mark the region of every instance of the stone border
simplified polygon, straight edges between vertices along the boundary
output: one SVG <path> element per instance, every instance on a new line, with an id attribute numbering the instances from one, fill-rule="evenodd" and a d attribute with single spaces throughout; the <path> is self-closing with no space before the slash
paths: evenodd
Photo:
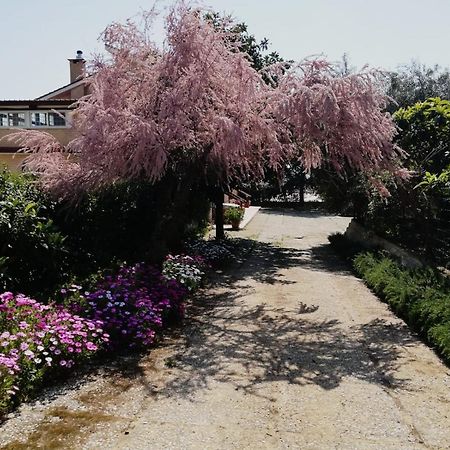
<path id="1" fill-rule="evenodd" d="M 402 265 L 408 268 L 419 268 L 424 267 L 424 263 L 418 258 L 409 252 L 385 239 L 380 237 L 371 230 L 367 229 L 353 219 L 352 219 L 345 233 L 345 235 L 349 240 L 358 244 L 368 249 L 381 249 L 386 251 L 399 260 Z"/>

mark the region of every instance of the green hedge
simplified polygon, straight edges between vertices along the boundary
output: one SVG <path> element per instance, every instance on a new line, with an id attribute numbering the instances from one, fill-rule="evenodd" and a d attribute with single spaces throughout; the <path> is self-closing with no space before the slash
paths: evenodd
<path id="1" fill-rule="evenodd" d="M 55 208 L 55 203 L 36 187 L 34 177 L 17 174 L 13 174 L 5 170 L 0 173 L 0 291 L 9 290 L 19 292 L 39 293 L 41 298 L 49 286 L 55 285 L 63 279 L 68 268 L 70 254 L 66 242 L 66 237 L 58 228 L 52 219 Z"/>
<path id="2" fill-rule="evenodd" d="M 154 185 L 146 182 L 129 182 L 117 183 L 100 191 L 89 194 L 75 206 L 63 204 L 58 205 L 55 222 L 68 237 L 68 242 L 76 257 L 73 263 L 77 272 L 90 273 L 100 267 L 108 267 L 112 260 L 135 262 L 143 259 L 152 262 L 160 262 L 169 251 L 177 251 L 186 236 L 204 226 L 208 211 L 208 201 L 205 195 L 186 183 L 182 185 L 176 180 L 167 178 Z"/>
<path id="3" fill-rule="evenodd" d="M 193 236 L 206 225 L 209 205 L 206 189 L 197 182 L 198 177 L 192 177 L 188 180 L 169 175 L 154 185 L 144 181 L 117 183 L 100 191 L 88 194 L 76 204 L 57 202 L 53 200 L 41 190 L 32 176 L 24 174 L 13 174 L 4 169 L 0 174 L 0 291 L 22 292 L 44 302 L 62 284 L 71 279 L 87 276 L 99 269 L 110 267 L 118 261 L 136 262 L 142 260 L 159 264 L 168 252 L 179 252 L 184 240 Z"/>
<path id="4" fill-rule="evenodd" d="M 353 264 L 356 272 L 377 295 L 389 304 L 393 311 L 401 317 L 434 347 L 447 363 L 450 363 L 450 284 L 448 279 L 433 269 L 410 270 L 405 268 L 390 258 L 368 252 L 358 254 L 354 259 Z"/>

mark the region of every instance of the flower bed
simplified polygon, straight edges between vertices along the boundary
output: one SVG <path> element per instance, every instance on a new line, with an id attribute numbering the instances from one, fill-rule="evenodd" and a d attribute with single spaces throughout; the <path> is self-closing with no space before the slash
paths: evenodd
<path id="1" fill-rule="evenodd" d="M 26 399 L 41 386 L 44 379 L 62 375 L 74 366 L 92 357 L 101 351 L 109 351 L 124 347 L 132 348 L 149 346 L 171 319 L 183 317 L 184 311 L 184 301 L 187 295 L 199 287 L 210 263 L 216 266 L 233 259 L 233 244 L 229 242 L 197 241 L 191 245 L 193 256 L 183 255 L 167 256 L 161 270 L 143 263 L 132 265 L 123 264 L 112 274 L 97 275 L 79 285 L 72 284 L 61 290 L 64 306 L 53 302 L 44 305 L 31 298 L 6 292 L 0 295 L 0 415 L 5 412 L 14 404 Z"/>
<path id="2" fill-rule="evenodd" d="M 202 280 L 205 275 L 205 271 L 208 266 L 205 259 L 201 256 L 175 255 L 177 256 L 168 255 L 163 264 L 163 275 L 166 279 L 179 281 L 178 282 L 190 291 L 196 290 L 200 285 Z"/>
<path id="3" fill-rule="evenodd" d="M 188 243 L 187 248 L 190 254 L 202 257 L 206 261 L 207 261 L 213 266 L 218 266 L 231 261 L 235 258 L 233 253 L 232 242 L 228 240 L 218 241 L 201 239 Z"/>
<path id="4" fill-rule="evenodd" d="M 73 295 L 71 302 L 75 304 L 79 313 L 94 320 L 101 321 L 105 329 L 111 336 L 110 345 L 114 347 L 126 345 L 130 347 L 147 346 L 153 342 L 157 333 L 171 316 L 182 317 L 184 310 L 183 301 L 187 294 L 187 289 L 174 279 L 169 279 L 154 267 L 140 263 L 133 266 L 122 265 L 116 275 L 106 277 L 96 285 L 91 292 L 83 292 L 83 287 L 78 287 L 77 301 L 73 302 Z"/>
<path id="5" fill-rule="evenodd" d="M 64 298 L 64 307 L 53 302 L 45 305 L 23 295 L 14 295 L 8 291 L 0 295 L 0 414 L 16 403 L 28 398 L 50 374 L 57 376 L 101 351 L 108 351 L 126 346 L 134 348 L 148 346 L 153 343 L 157 335 L 172 318 L 181 318 L 184 313 L 184 298 L 199 286 L 207 265 L 203 257 L 178 256 L 167 256 L 162 272 L 154 267 L 141 263 L 132 266 L 124 264 L 113 274 L 104 276 L 90 286 L 71 285 L 61 290 Z"/>
<path id="6" fill-rule="evenodd" d="M 55 304 L 44 305 L 22 295 L 15 296 L 8 291 L 0 295 L 0 324 L 2 332 L 0 336 L 0 412 L 7 409 L 13 401 L 23 400 L 42 383 L 43 379 L 51 373 L 59 372 L 69 369 L 80 361 L 88 358 L 109 341 L 109 337 L 103 328 L 103 322 L 96 320 L 90 320 L 71 313 L 67 309 Z"/>

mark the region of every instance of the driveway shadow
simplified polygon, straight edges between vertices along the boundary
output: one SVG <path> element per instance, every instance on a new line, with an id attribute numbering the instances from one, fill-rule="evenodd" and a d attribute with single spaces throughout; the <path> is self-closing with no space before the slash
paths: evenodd
<path id="1" fill-rule="evenodd" d="M 254 282 L 273 285 L 287 285 L 297 283 L 284 276 L 282 272 L 293 267 L 301 267 L 309 270 L 326 271 L 345 276 L 351 275 L 349 267 L 336 258 L 329 245 L 322 245 L 306 251 L 253 241 L 249 256 L 224 273 L 220 273 L 212 283 L 217 289 L 205 289 L 197 294 L 188 309 L 188 319 L 179 336 L 180 344 L 170 362 L 174 375 L 164 388 L 159 390 L 158 395 L 171 395 L 189 396 L 200 389 L 207 389 L 212 381 L 232 384 L 236 388 L 257 395 L 260 386 L 270 382 L 281 381 L 298 385 L 316 385 L 326 390 L 334 389 L 348 376 L 390 388 L 404 388 L 409 380 L 400 378 L 397 374 L 401 347 L 414 345 L 417 341 L 404 326 L 379 320 L 350 328 L 336 320 L 320 320 L 314 314 L 319 307 L 300 302 L 292 308 L 274 306 L 264 303 L 251 306 L 241 299 L 254 290 Z M 139 377 L 145 382 L 145 372 Z"/>
<path id="2" fill-rule="evenodd" d="M 396 374 L 400 347 L 412 345 L 417 341 L 401 326 L 391 324 L 381 320 L 375 320 L 365 325 L 343 330 L 338 320 L 313 321 L 304 315 L 314 312 L 314 307 L 306 307 L 300 303 L 297 309 L 290 311 L 265 305 L 251 307 L 223 308 L 233 302 L 232 298 L 214 296 L 215 307 L 210 309 L 211 299 L 199 299 L 190 309 L 189 325 L 183 334 L 184 348 L 175 354 L 172 360 L 176 376 L 158 394 L 189 396 L 199 389 L 207 389 L 212 381 L 228 383 L 257 396 L 258 388 L 265 383 L 280 381 L 300 385 L 317 385 L 326 390 L 335 389 L 346 376 L 391 388 L 403 388 L 408 380 L 399 378 Z"/>
<path id="3" fill-rule="evenodd" d="M 337 275 L 352 276 L 351 267 L 334 252 L 330 244 L 323 244 L 307 249 L 298 249 L 291 247 L 282 247 L 277 245 L 246 239 L 239 239 L 241 245 L 250 255 L 224 272 L 220 272 L 217 276 L 213 276 L 211 284 L 217 286 L 227 286 L 237 281 L 243 281 L 250 279 L 267 284 L 295 284 L 295 281 L 288 280 L 282 272 L 290 268 L 300 268 L 317 271 L 333 273 Z"/>

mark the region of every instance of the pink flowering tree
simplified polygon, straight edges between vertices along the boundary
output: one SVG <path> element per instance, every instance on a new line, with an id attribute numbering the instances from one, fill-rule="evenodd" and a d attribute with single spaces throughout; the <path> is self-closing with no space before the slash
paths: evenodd
<path id="1" fill-rule="evenodd" d="M 262 73 L 252 68 L 248 56 L 239 49 L 239 40 L 230 35 L 230 27 L 214 27 L 201 10 L 191 8 L 179 1 L 170 11 L 165 20 L 166 39 L 163 46 L 156 46 L 150 39 L 155 12 L 145 13 L 141 25 L 131 22 L 110 25 L 101 36 L 109 53 L 109 59 L 97 58 L 93 63 L 93 75 L 87 79 L 91 94 L 78 101 L 74 122 L 79 136 L 63 148 L 47 134 L 25 131 L 17 138 L 32 155 L 27 162 L 29 168 L 40 173 L 43 185 L 60 196 L 77 196 L 83 191 L 111 184 L 119 180 L 143 178 L 155 183 L 170 170 L 176 172 L 191 167 L 202 168 L 197 172 L 217 193 L 218 238 L 223 236 L 221 213 L 224 187 L 231 181 L 262 177 L 267 166 L 280 170 L 292 158 L 299 159 L 306 172 L 327 162 L 339 171 L 346 167 L 373 174 L 381 170 L 398 171 L 400 151 L 391 143 L 396 130 L 390 117 L 382 112 L 387 100 L 380 88 L 379 73 L 368 71 L 344 77 L 336 77 L 332 65 L 320 60 L 307 61 L 287 68 L 279 64 L 268 68 Z M 272 77 L 277 83 L 267 82 Z"/>

